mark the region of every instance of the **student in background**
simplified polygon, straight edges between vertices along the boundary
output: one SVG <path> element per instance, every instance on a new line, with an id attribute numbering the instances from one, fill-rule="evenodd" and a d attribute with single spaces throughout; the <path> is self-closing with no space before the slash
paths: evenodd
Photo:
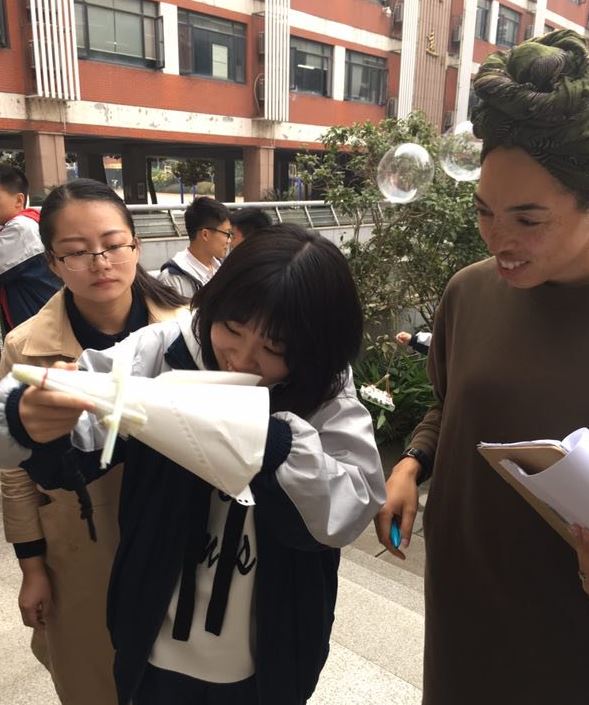
<path id="1" fill-rule="evenodd" d="M 417 352 L 426 355 L 428 354 L 431 343 L 432 334 L 429 332 L 421 331 L 411 334 L 405 331 L 398 332 L 395 337 L 396 342 L 403 346 L 408 346 Z"/>
<path id="2" fill-rule="evenodd" d="M 233 234 L 231 242 L 231 249 L 234 249 L 247 238 L 256 232 L 271 225 L 272 223 L 270 216 L 265 212 L 259 208 L 252 206 L 248 206 L 232 212 L 230 217 Z"/>
<path id="3" fill-rule="evenodd" d="M 26 208 L 28 196 L 28 182 L 25 175 L 19 168 L 0 163 L 0 321 L 4 334 L 36 313 L 60 287 L 61 283 L 49 268 L 39 236 L 39 214 L 37 210 Z"/>
<path id="4" fill-rule="evenodd" d="M 195 199 L 185 212 L 185 223 L 189 241 L 188 247 L 163 264 L 159 276 L 159 281 L 174 288 L 183 296 L 191 299 L 196 291 L 212 278 L 217 271 L 224 257 L 228 254 L 232 235 L 232 230 L 229 211 L 224 204 L 211 198 L 203 196 Z"/>
<path id="5" fill-rule="evenodd" d="M 5 538 L 13 544 L 23 575 L 19 604 L 24 624 L 33 628 L 33 653 L 49 668 L 62 705 L 113 705 L 117 703 L 112 673 L 113 652 L 106 626 L 106 592 L 113 558 L 118 542 L 118 511 L 121 470 L 120 466 L 90 486 L 98 542 L 91 542 L 74 493 L 61 490 L 46 491 L 36 486 L 22 469 L 0 471 Z M 49 366 L 57 361 L 75 361 L 84 348 L 104 349 L 125 338 L 130 333 L 150 323 L 166 320 L 186 312 L 184 299 L 148 275 L 138 264 L 140 247 L 130 214 L 122 201 L 106 184 L 81 178 L 51 191 L 41 209 L 40 232 L 49 266 L 64 285 L 37 314 L 8 333 L 0 363 L 0 376 L 8 375 L 14 362 Z"/>

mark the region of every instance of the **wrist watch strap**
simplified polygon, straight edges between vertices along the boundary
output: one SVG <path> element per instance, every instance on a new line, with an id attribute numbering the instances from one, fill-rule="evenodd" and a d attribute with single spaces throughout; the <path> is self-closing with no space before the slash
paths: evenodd
<path id="1" fill-rule="evenodd" d="M 429 458 L 425 452 L 417 448 L 409 447 L 401 454 L 400 458 L 411 457 L 418 461 L 421 467 L 421 469 L 416 480 L 419 485 L 431 475 L 432 468 L 432 464 Z"/>

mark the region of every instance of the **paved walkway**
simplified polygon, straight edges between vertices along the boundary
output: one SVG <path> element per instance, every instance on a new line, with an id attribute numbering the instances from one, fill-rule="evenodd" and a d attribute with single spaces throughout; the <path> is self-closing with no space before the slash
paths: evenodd
<path id="1" fill-rule="evenodd" d="M 421 514 L 417 514 L 416 533 L 412 540 L 408 560 L 403 563 L 381 552 L 372 524 L 357 541 L 342 551 L 339 594 L 330 656 L 310 705 L 420 705 L 423 631 L 423 582 L 424 548 L 421 533 Z M 0 541 L 0 705 L 59 705 L 47 673 L 31 654 L 28 645 L 30 631 L 21 624 L 17 601 L 20 579 L 20 571 L 11 547 Z"/>

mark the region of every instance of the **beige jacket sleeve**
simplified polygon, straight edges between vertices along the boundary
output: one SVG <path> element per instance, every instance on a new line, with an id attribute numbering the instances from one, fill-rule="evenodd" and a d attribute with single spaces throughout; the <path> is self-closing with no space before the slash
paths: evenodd
<path id="1" fill-rule="evenodd" d="M 44 538 L 39 516 L 38 507 L 43 503 L 44 497 L 35 484 L 23 469 L 0 469 L 0 484 L 5 537 L 8 543 L 22 543 L 34 541 Z M 0 360 L 0 380 L 10 372 L 13 363 L 19 361 L 19 357 L 8 336 L 5 343 Z"/>

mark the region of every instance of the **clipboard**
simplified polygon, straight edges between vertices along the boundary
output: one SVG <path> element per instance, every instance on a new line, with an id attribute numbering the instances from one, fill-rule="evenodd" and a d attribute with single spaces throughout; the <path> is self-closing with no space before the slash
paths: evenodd
<path id="1" fill-rule="evenodd" d="M 478 445 L 477 449 L 489 464 L 514 490 L 520 494 L 545 521 L 570 545 L 574 548 L 574 540 L 568 529 L 569 524 L 550 506 L 540 499 L 521 483 L 501 465 L 501 461 L 510 460 L 516 464 L 529 475 L 533 475 L 550 467 L 567 455 L 566 451 L 562 446 L 547 442 L 512 445 Z"/>

